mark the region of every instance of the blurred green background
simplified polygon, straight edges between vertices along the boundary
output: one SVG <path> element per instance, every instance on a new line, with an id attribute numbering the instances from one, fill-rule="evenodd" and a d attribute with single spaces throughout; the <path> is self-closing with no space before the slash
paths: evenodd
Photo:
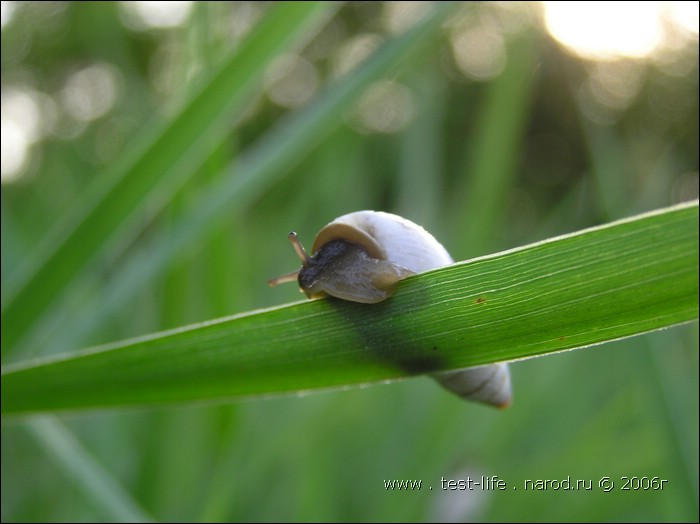
<path id="1" fill-rule="evenodd" d="M 293 284 L 268 289 L 266 279 L 295 269 L 298 262 L 285 237 L 292 228 L 308 246 L 319 228 L 335 217 L 361 208 L 399 213 L 429 229 L 459 261 L 695 198 L 698 194 L 698 2 L 670 2 L 599 12 L 590 4 L 582 14 L 539 3 L 462 3 L 399 64 L 369 84 L 353 106 L 328 114 L 335 124 L 317 128 L 313 146 L 296 161 L 274 167 L 276 175 L 235 199 L 225 217 L 207 222 L 181 250 L 148 251 L 184 230 L 192 218 L 206 214 L 206 189 L 238 174 L 236 163 L 288 118 L 314 105 L 327 85 L 349 83 L 355 67 L 432 8 L 421 2 L 336 3 L 300 46 L 290 47 L 268 69 L 239 114 L 229 119 L 220 139 L 205 140 L 206 159 L 156 187 L 136 219 L 125 219 L 115 242 L 91 259 L 67 287 L 51 316 L 35 321 L 13 345 L 2 343 L 3 364 L 104 343 L 303 298 Z M 513 363 L 514 404 L 504 412 L 461 402 L 424 377 L 371 387 L 228 404 L 64 415 L 59 419 L 84 448 L 70 460 L 55 444 L 57 433 L 21 420 L 2 420 L 2 521 L 115 520 L 115 515 L 93 490 L 85 457 L 96 460 L 103 480 L 112 477 L 153 520 L 243 521 L 350 520 L 698 521 L 698 327 L 696 323 L 590 349 Z M 30 265 L 38 245 L 61 218 L 80 211 L 110 169 L 139 147 L 154 119 L 167 123 L 200 82 L 251 33 L 274 5 L 269 3 L 2 2 L 2 255 L 3 309 L 7 284 Z M 483 476 L 503 478 L 508 490 L 442 490 L 441 480 Z M 591 491 L 524 491 L 525 480 L 565 480 L 593 482 Z M 622 490 L 624 476 L 667 479 L 662 489 Z M 386 490 L 385 480 L 423 480 L 421 491 Z M 603 476 L 615 480 L 615 490 L 606 493 L 596 485 Z"/>

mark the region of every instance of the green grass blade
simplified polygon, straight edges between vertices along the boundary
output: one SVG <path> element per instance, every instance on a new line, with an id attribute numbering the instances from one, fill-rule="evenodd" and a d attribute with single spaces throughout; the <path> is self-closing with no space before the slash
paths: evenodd
<path id="1" fill-rule="evenodd" d="M 234 124 L 234 117 L 242 112 L 259 84 L 266 68 L 277 55 L 310 35 L 312 26 L 329 13 L 329 4 L 321 2 L 283 2 L 274 5 L 237 50 L 228 57 L 211 77 L 170 122 L 157 124 L 134 142 L 132 148 L 123 155 L 124 160 L 111 171 L 98 178 L 86 197 L 84 205 L 68 216 L 22 266 L 22 271 L 3 284 L 2 339 L 3 353 L 11 348 L 36 320 L 98 255 L 123 243 L 124 235 L 133 235 L 138 229 L 131 226 L 161 206 L 196 169 Z"/>
<path id="2" fill-rule="evenodd" d="M 534 40 L 526 34 L 510 44 L 505 70 L 489 86 L 486 99 L 480 109 L 477 135 L 466 149 L 468 156 L 465 160 L 466 186 L 456 200 L 461 211 L 459 220 L 463 222 L 464 228 L 459 237 L 449 244 L 456 246 L 457 251 L 474 257 L 495 249 L 492 232 L 502 229 L 501 221 L 505 217 L 503 210 L 508 207 L 508 199 L 517 176 L 525 134 L 530 114 L 529 109 L 534 88 L 537 66 Z"/>
<path id="3" fill-rule="evenodd" d="M 372 306 L 336 300 L 308 301 L 231 317 L 82 352 L 8 367 L 2 374 L 3 414 L 219 399 L 292 392 L 365 383 L 494 362 L 519 359 L 606 342 L 698 319 L 698 202 L 695 201 L 539 243 L 461 263 L 412 277 L 401 284 L 394 298 Z"/>
<path id="4" fill-rule="evenodd" d="M 77 482 L 79 486 L 103 513 L 106 519 L 122 522 L 149 522 L 153 520 L 147 514 L 122 487 L 89 453 L 68 429 L 61 423 L 49 417 L 39 417 L 29 421 L 27 428 L 37 441 L 68 475 Z"/>

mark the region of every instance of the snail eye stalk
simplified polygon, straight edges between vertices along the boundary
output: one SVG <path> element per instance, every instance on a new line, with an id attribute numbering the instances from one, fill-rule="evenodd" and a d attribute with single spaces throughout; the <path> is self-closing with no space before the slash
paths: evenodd
<path id="1" fill-rule="evenodd" d="M 296 232 L 293 231 L 289 233 L 288 238 L 304 266 L 308 265 L 309 261 L 309 257 L 305 249 L 299 240 Z"/>
<path id="2" fill-rule="evenodd" d="M 310 259 L 305 249 L 299 240 L 296 232 L 291 231 L 288 236 L 288 237 L 295 251 L 301 260 L 304 267 L 308 266 Z M 288 282 L 297 281 L 299 276 L 299 269 L 272 279 L 268 280 L 268 286 L 273 287 Z"/>

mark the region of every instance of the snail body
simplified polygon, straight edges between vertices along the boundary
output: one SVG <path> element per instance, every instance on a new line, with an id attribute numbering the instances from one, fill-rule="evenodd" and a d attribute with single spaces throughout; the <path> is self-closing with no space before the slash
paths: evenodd
<path id="1" fill-rule="evenodd" d="M 358 211 L 337 218 L 322 228 L 315 238 L 310 256 L 305 250 L 294 232 L 289 234 L 290 241 L 302 261 L 302 266 L 299 270 L 268 281 L 271 286 L 298 279 L 300 288 L 310 298 L 329 296 L 360 303 L 378 303 L 392 296 L 399 281 L 414 274 L 451 264 L 453 260 L 444 247 L 422 227 L 400 216 L 376 211 Z M 507 365 L 501 363 L 431 374 L 443 387 L 468 400 L 474 400 L 501 407 L 508 406 L 511 398 L 510 377 Z"/>

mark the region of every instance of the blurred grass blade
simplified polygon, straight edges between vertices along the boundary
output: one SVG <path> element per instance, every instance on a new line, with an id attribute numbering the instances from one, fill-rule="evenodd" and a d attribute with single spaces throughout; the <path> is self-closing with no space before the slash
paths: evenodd
<path id="1" fill-rule="evenodd" d="M 371 306 L 330 299 L 303 302 L 218 320 L 73 354 L 8 367 L 2 374 L 2 410 L 4 414 L 114 406 L 143 405 L 285 393 L 358 384 L 499 361 L 506 361 L 602 343 L 686 322 L 698 318 L 698 201 L 681 205 L 418 275 L 402 283 L 393 299 Z"/>
<path id="2" fill-rule="evenodd" d="M 456 246 L 459 251 L 473 257 L 488 252 L 493 242 L 492 232 L 500 230 L 502 226 L 499 222 L 505 215 L 502 210 L 508 207 L 508 199 L 522 159 L 521 149 L 524 145 L 536 75 L 537 65 L 536 43 L 528 33 L 509 43 L 506 66 L 503 72 L 489 84 L 486 99 L 480 109 L 476 137 L 472 138 L 473 143 L 464 148 L 468 156 L 464 158 L 466 187 L 460 192 L 455 200 L 462 211 L 460 219 L 464 222 L 464 232 L 450 244 Z"/>
<path id="3" fill-rule="evenodd" d="M 106 520 L 122 522 L 149 522 L 153 520 L 147 515 L 115 479 L 95 461 L 89 453 L 66 427 L 59 422 L 49 417 L 40 417 L 31 420 L 27 423 L 27 428 L 37 441 L 68 475 L 77 482 L 80 488 L 103 514 Z"/>
<path id="4" fill-rule="evenodd" d="M 232 213 L 239 212 L 261 195 L 276 181 L 286 174 L 318 145 L 324 137 L 342 122 L 343 115 L 370 84 L 383 76 L 422 41 L 440 27 L 442 20 L 460 4 L 447 2 L 438 4 L 425 17 L 403 33 L 388 41 L 363 64 L 331 85 L 309 106 L 289 116 L 241 154 L 228 168 L 233 176 L 219 176 L 172 228 L 172 233 L 158 235 L 154 241 L 131 254 L 115 279 L 109 283 L 100 307 L 85 313 L 75 331 L 66 329 L 63 336 L 78 337 L 95 328 L 130 296 L 161 271 L 176 254 L 196 242 L 202 242 L 202 238 L 218 220 L 231 217 Z"/>
<path id="5" fill-rule="evenodd" d="M 144 135 L 133 141 L 132 148 L 124 154 L 122 162 L 98 178 L 81 205 L 54 230 L 22 266 L 22 270 L 3 284 L 2 337 L 2 352 L 6 352 L 22 337 L 27 330 L 86 267 L 100 255 L 117 246 L 140 229 L 133 226 L 161 207 L 206 158 L 233 126 L 237 115 L 242 113 L 260 82 L 266 68 L 276 56 L 313 34 L 312 28 L 331 11 L 332 4 L 321 2 L 281 2 L 272 5 L 263 20 L 255 26 L 251 33 L 171 121 L 157 124 Z"/>

